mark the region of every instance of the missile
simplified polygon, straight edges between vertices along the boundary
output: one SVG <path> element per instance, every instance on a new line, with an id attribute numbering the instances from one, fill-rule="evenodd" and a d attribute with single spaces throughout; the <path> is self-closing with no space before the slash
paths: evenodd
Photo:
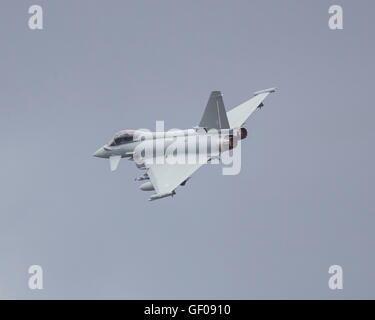
<path id="1" fill-rule="evenodd" d="M 151 196 L 148 200 L 151 201 L 167 197 L 175 195 L 176 193 L 177 192 L 173 191 L 169 193 L 159 194 L 155 194 Z"/>

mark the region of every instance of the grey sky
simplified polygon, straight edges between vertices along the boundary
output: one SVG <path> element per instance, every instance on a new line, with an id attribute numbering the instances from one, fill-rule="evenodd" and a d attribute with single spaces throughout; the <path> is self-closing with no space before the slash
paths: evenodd
<path id="1" fill-rule="evenodd" d="M 373 1 L 91 1 L 2 0 L 0 4 L 0 40 L 0 126 L 2 141 L 0 166 L 0 298 L 112 298 L 116 299 L 155 298 L 333 298 L 375 298 L 374 219 L 374 100 L 373 89 L 375 45 L 373 41 L 375 5 Z M 222 176 L 219 166 L 205 166 L 173 197 L 153 202 L 147 202 L 149 194 L 139 190 L 134 178 L 140 173 L 130 161 L 121 161 L 118 171 L 111 173 L 107 161 L 91 157 L 92 153 L 120 129 L 154 128 L 156 120 L 165 120 L 167 128 L 190 128 L 198 123 L 211 91 L 222 90 L 227 110 L 250 98 L 253 92 L 274 86 L 280 89 L 265 100 L 265 107 L 246 122 L 250 137 L 242 144 L 242 174 L 235 176 Z M 28 7 L 34 4 L 42 5 L 44 12 L 44 31 L 32 31 L 27 27 Z M 345 30 L 333 31 L 328 28 L 328 7 L 332 4 L 343 5 Z M 344 291 L 333 291 L 328 288 L 328 267 L 335 263 L 344 268 Z M 40 264 L 44 271 L 44 289 L 31 291 L 27 288 L 28 266 Z"/>

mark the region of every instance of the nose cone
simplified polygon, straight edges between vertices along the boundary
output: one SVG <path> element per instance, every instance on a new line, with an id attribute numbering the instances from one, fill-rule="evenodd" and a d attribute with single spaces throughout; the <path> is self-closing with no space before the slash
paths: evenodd
<path id="1" fill-rule="evenodd" d="M 99 148 L 93 155 L 95 157 L 105 158 L 105 153 L 106 153 L 103 147 Z"/>

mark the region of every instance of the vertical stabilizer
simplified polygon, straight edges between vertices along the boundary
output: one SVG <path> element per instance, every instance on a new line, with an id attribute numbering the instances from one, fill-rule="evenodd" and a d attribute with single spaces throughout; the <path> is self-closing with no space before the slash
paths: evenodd
<path id="1" fill-rule="evenodd" d="M 222 95 L 220 91 L 213 91 L 210 96 L 206 107 L 201 120 L 198 127 L 203 127 L 209 129 L 213 128 L 218 129 L 228 129 L 230 128 L 228 119 L 227 115 L 223 101 Z"/>

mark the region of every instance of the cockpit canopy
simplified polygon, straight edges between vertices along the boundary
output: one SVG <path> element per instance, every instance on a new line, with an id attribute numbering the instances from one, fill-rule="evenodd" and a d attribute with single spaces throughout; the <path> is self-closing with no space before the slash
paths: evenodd
<path id="1" fill-rule="evenodd" d="M 134 130 L 123 130 L 119 132 L 118 132 L 109 143 L 109 146 L 117 146 L 132 142 L 134 141 Z"/>

